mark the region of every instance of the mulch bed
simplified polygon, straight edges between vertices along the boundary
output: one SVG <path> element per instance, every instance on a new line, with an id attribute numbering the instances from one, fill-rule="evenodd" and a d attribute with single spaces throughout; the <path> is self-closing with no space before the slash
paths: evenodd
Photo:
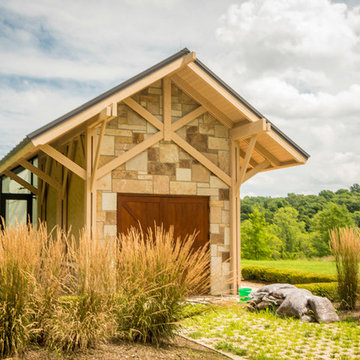
<path id="1" fill-rule="evenodd" d="M 116 359 L 147 360 L 186 360 L 203 359 L 212 360 L 229 359 L 229 358 L 207 348 L 177 336 L 173 343 L 162 346 L 158 348 L 150 345 L 136 344 L 117 341 L 102 345 L 96 349 L 92 349 L 83 354 L 77 354 L 70 356 L 61 355 L 54 353 L 49 353 L 43 350 L 30 350 L 22 356 L 10 358 L 14 360 L 22 359 L 27 360 L 53 360 L 57 359 L 80 360 L 97 360 L 101 359 L 112 360 Z"/>

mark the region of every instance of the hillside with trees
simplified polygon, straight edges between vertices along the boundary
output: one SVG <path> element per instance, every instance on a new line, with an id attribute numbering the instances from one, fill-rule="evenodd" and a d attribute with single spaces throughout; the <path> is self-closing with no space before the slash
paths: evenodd
<path id="1" fill-rule="evenodd" d="M 242 257 L 249 259 L 291 259 L 307 257 L 320 257 L 329 255 L 329 230 L 335 227 L 355 226 L 360 228 L 360 184 L 354 184 L 349 189 L 340 189 L 335 192 L 324 190 L 317 195 L 299 195 L 291 193 L 286 197 L 243 197 L 241 204 L 241 211 Z"/>

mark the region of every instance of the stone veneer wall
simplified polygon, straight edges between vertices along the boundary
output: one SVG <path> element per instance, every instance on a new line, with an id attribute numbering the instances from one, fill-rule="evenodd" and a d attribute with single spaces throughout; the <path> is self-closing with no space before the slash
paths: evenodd
<path id="1" fill-rule="evenodd" d="M 100 180 L 97 195 L 97 230 L 99 238 L 103 238 L 108 235 L 116 235 L 117 228 L 116 223 L 117 193 L 169 194 L 174 195 L 204 195 L 210 197 L 210 239 L 211 261 L 211 289 L 213 293 L 222 292 L 229 289 L 229 273 L 230 269 L 229 258 L 230 237 L 229 218 L 229 187 L 175 144 L 171 142 L 161 141 L 113 171 Z M 154 127 L 125 105 L 119 104 L 117 118 L 107 124 L 101 152 L 100 166 L 136 145 L 157 131 Z M 177 133 L 229 175 L 229 130 L 207 112 L 181 129 Z M 133 99 L 162 121 L 162 84 L 160 80 L 134 96 Z M 199 105 L 174 85 L 172 85 L 172 121 L 176 121 L 193 110 Z"/>

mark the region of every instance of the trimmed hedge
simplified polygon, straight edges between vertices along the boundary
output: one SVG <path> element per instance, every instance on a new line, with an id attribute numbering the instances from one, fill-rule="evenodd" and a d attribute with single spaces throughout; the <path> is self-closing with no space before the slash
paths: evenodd
<path id="1" fill-rule="evenodd" d="M 314 283 L 322 283 L 337 282 L 337 278 L 336 275 L 331 275 L 312 273 L 293 270 L 278 269 L 274 268 L 258 266 L 245 266 L 242 270 L 242 275 L 245 280 L 257 280 L 266 282 L 277 283 L 303 284 Z"/>
<path id="2" fill-rule="evenodd" d="M 298 284 L 294 284 L 299 288 L 300 288 L 308 290 L 313 293 L 312 294 L 323 297 L 327 297 L 330 301 L 339 301 L 338 288 L 338 283 L 336 282 L 329 282 L 327 283 L 320 283 Z"/>

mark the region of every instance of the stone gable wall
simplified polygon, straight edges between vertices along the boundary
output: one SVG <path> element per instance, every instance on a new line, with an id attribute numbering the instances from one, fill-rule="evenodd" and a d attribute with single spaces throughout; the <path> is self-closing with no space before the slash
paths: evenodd
<path id="1" fill-rule="evenodd" d="M 103 238 L 108 235 L 116 235 L 117 227 L 116 205 L 117 193 L 130 193 L 184 195 L 204 195 L 210 197 L 210 240 L 211 262 L 211 287 L 213 293 L 226 291 L 230 288 L 228 284 L 230 267 L 229 261 L 230 251 L 229 204 L 229 187 L 174 143 L 165 141 L 161 141 L 119 167 L 100 180 L 97 193 L 97 230 L 99 238 Z M 124 104 L 118 104 L 118 117 L 107 124 L 101 152 L 100 166 L 133 147 L 158 131 L 153 126 Z M 178 134 L 229 175 L 229 168 L 230 158 L 228 129 L 209 114 L 205 113 L 184 127 L 178 130 Z M 162 95 L 161 82 L 157 82 L 148 88 L 135 95 L 133 99 L 162 121 Z M 172 122 L 176 121 L 199 106 L 197 103 L 172 84 Z"/>

